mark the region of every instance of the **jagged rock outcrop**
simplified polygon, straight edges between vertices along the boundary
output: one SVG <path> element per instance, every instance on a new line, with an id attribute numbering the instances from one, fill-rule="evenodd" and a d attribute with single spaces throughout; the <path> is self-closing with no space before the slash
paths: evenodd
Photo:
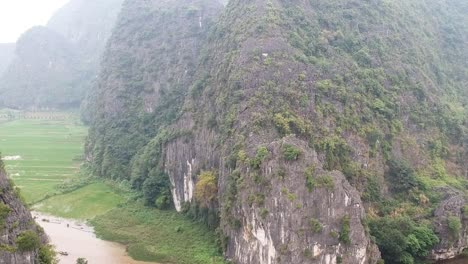
<path id="1" fill-rule="evenodd" d="M 39 246 L 46 243 L 47 239 L 43 232 L 35 223 L 30 213 L 20 200 L 12 184 L 8 179 L 4 167 L 3 163 L 0 159 L 0 222 L 0 234 L 0 263 L 5 264 L 35 264 L 39 263 L 38 259 L 39 255 Z M 36 236 L 40 244 L 35 245 L 37 248 L 24 250 L 21 249 L 17 239 L 26 231 L 32 231 Z M 34 245 L 33 241 L 27 241 L 33 245 Z"/>
<path id="2" fill-rule="evenodd" d="M 227 188 L 237 188 L 238 197 L 232 205 L 233 209 L 230 213 L 223 204 L 225 214 L 223 218 L 224 227 L 232 241 L 228 245 L 226 253 L 228 257 L 234 259 L 236 263 L 335 263 L 339 262 L 346 263 L 374 263 L 380 259 L 380 254 L 375 244 L 370 241 L 363 224 L 366 217 L 364 207 L 358 191 L 350 185 L 342 173 L 337 171 L 329 172 L 322 170 L 321 162 L 316 152 L 310 150 L 306 143 L 294 137 L 289 137 L 271 143 L 265 146 L 270 154 L 263 162 L 258 171 L 248 166 L 241 166 L 240 175 L 242 182 L 236 187 L 232 184 L 232 179 L 228 179 Z M 284 146 L 295 146 L 301 153 L 297 160 L 286 161 L 282 154 Z M 305 184 L 307 173 L 317 181 L 316 186 Z M 342 236 L 347 227 L 350 231 L 348 239 Z M 317 182 L 325 179 L 330 181 L 326 184 Z M 236 228 L 236 221 L 242 225 Z"/>
<path id="3" fill-rule="evenodd" d="M 440 238 L 440 243 L 432 250 L 431 258 L 437 260 L 442 259 L 450 259 L 455 257 L 462 253 L 464 249 L 468 248 L 468 207 L 463 193 L 445 188 L 444 192 L 444 198 L 437 208 L 434 213 L 435 218 L 434 223 L 438 237 Z M 459 230 L 455 230 L 450 226 L 449 222 L 452 222 L 452 225 L 460 224 Z"/>
<path id="4" fill-rule="evenodd" d="M 97 87 L 89 109 L 93 114 L 87 145 L 87 156 L 95 173 L 101 176 L 130 181 L 135 189 L 140 190 L 149 182 L 163 182 L 167 177 L 175 209 L 181 212 L 198 203 L 195 195 L 199 174 L 207 171 L 216 176 L 218 184 L 217 200 L 209 202 L 208 214 L 220 212 L 220 225 L 226 257 L 236 263 L 309 263 L 320 264 L 351 263 L 377 263 L 380 256 L 366 225 L 391 225 L 401 220 L 409 227 L 397 234 L 403 243 L 396 246 L 380 238 L 375 239 L 387 263 L 404 263 L 424 258 L 437 241 L 433 229 L 426 220 L 433 220 L 432 209 L 438 206 L 439 187 L 451 186 L 465 193 L 466 121 L 466 37 L 466 18 L 461 11 L 465 5 L 460 1 L 431 3 L 424 1 L 335 1 L 231 0 L 223 11 L 211 1 L 182 0 L 160 2 L 126 1 L 105 56 Z M 151 205 L 160 197 L 145 197 Z M 444 234 L 440 233 L 442 242 L 439 250 L 444 250 Z"/>

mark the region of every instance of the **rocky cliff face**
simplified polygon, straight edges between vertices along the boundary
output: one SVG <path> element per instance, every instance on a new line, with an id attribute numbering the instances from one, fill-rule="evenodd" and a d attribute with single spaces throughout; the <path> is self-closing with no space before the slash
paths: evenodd
<path id="1" fill-rule="evenodd" d="M 132 2 L 126 1 L 123 6 L 120 17 L 103 58 L 103 67 L 89 107 L 94 118 L 94 126 L 90 130 L 91 138 L 101 138 L 102 142 L 90 141 L 87 147 L 94 160 L 101 160 L 103 166 L 95 167 L 96 173 L 122 179 L 130 174 L 130 161 L 157 133 L 159 128 L 170 123 L 177 118 L 184 101 L 184 97 L 193 81 L 203 41 L 215 15 L 221 10 L 221 5 L 211 1 L 145 1 Z M 122 156 L 109 155 L 108 148 L 115 148 L 117 153 L 126 153 Z M 124 123 L 139 123 L 138 127 L 125 127 Z M 109 132 L 108 125 L 115 124 L 115 130 Z M 110 144 L 116 139 L 123 144 Z M 118 168 L 112 165 L 122 163 Z M 144 173 L 148 174 L 148 168 Z"/>
<path id="2" fill-rule="evenodd" d="M 463 194 L 457 191 L 451 190 L 444 190 L 444 198 L 437 208 L 434 213 L 435 218 L 434 223 L 437 233 L 440 239 L 440 243 L 432 250 L 431 258 L 436 260 L 453 258 L 461 254 L 464 249 L 468 248 L 468 210 L 467 203 Z M 459 224 L 458 228 L 454 227 Z"/>
<path id="3" fill-rule="evenodd" d="M 94 114 L 87 146 L 87 156 L 95 172 L 101 176 L 131 181 L 135 189 L 167 178 L 175 209 L 182 212 L 193 206 L 206 207 L 208 214 L 219 212 L 221 230 L 226 257 L 238 263 L 376 263 L 381 257 L 377 244 L 386 263 L 405 263 L 426 257 L 433 248 L 433 258 L 450 258 L 466 246 L 464 228 L 457 231 L 459 241 L 446 242 L 448 223 L 443 210 L 449 210 L 462 222 L 461 209 L 466 203 L 461 197 L 466 190 L 466 77 L 466 18 L 461 11 L 467 5 L 460 1 L 433 3 L 422 1 L 297 1 L 231 0 L 223 11 L 212 1 L 184 1 L 164 2 L 126 1 L 106 54 L 91 108 Z M 211 173 L 217 180 L 217 198 L 210 201 L 195 199 L 201 172 Z M 459 193 L 454 204 L 442 196 L 447 188 Z M 395 231 L 395 239 L 388 239 L 379 232 L 386 228 Z M 390 228 L 403 222 L 406 228 Z M 147 197 L 153 205 L 157 197 Z M 443 255 L 444 250 L 456 253 Z"/>
<path id="4" fill-rule="evenodd" d="M 7 178 L 2 161 L 0 159 L 0 187 L 1 191 L 0 198 L 0 219 L 1 223 L 0 252 L 0 263 L 5 264 L 35 264 L 39 263 L 39 247 L 46 241 L 46 237 L 35 223 L 30 213 L 21 202 L 15 189 L 13 189 L 12 185 Z M 20 242 L 23 235 L 31 231 L 34 236 L 28 236 L 28 244 L 33 246 L 25 246 Z"/>

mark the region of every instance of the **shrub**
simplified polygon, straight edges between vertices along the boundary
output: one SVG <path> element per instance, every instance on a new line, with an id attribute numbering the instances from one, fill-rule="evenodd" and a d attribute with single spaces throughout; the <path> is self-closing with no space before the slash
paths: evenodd
<path id="1" fill-rule="evenodd" d="M 264 220 L 268 215 L 269 211 L 265 208 L 261 208 L 263 209 L 260 211 L 260 215 Z"/>
<path id="2" fill-rule="evenodd" d="M 310 219 L 309 224 L 309 225 L 313 233 L 318 233 L 322 232 L 323 228 L 322 224 L 317 220 L 317 219 L 314 218 Z"/>
<path id="3" fill-rule="evenodd" d="M 337 264 L 342 264 L 342 260 L 343 261 L 341 256 L 337 256 L 336 261 Z"/>
<path id="4" fill-rule="evenodd" d="M 10 212 L 11 212 L 11 208 L 7 205 L 2 202 L 0 202 L 0 220 L 3 224 L 3 222 L 7 217 Z"/>
<path id="5" fill-rule="evenodd" d="M 253 158 L 250 162 L 250 164 L 253 168 L 258 169 L 262 163 L 269 155 L 269 151 L 266 147 L 262 146 L 263 147 L 259 147 L 256 152 L 255 158 Z"/>
<path id="6" fill-rule="evenodd" d="M 84 258 L 78 258 L 76 262 L 76 264 L 88 264 L 88 261 Z"/>
<path id="7" fill-rule="evenodd" d="M 329 170 L 343 170 L 350 161 L 349 157 L 351 153 L 351 149 L 343 138 L 336 136 L 331 136 L 333 137 L 328 137 L 315 144 L 315 148 L 319 151 L 325 153 L 325 162 L 324 169 Z"/>
<path id="8" fill-rule="evenodd" d="M 38 257 L 39 264 L 56 264 L 58 263 L 58 259 L 56 258 L 56 254 L 52 246 L 50 245 L 44 245 L 40 247 Z"/>
<path id="9" fill-rule="evenodd" d="M 371 202 L 377 202 L 381 200 L 381 187 L 376 177 L 369 177 L 367 180 L 367 184 L 363 193 L 362 198 L 364 201 Z"/>
<path id="10" fill-rule="evenodd" d="M 392 190 L 396 192 L 404 192 L 409 190 L 417 186 L 417 182 L 416 177 L 414 171 L 406 161 L 400 160 L 392 159 L 388 161 L 388 165 L 389 169 L 388 174 L 389 179 L 392 183 Z"/>
<path id="11" fill-rule="evenodd" d="M 315 182 L 317 187 L 321 188 L 325 188 L 328 190 L 333 190 L 334 188 L 334 182 L 333 178 L 329 175 L 324 175 L 316 178 Z"/>
<path id="12" fill-rule="evenodd" d="M 142 191 L 145 202 L 146 205 L 151 206 L 155 206 L 160 209 L 168 209 L 171 205 L 170 188 L 170 184 L 169 177 L 167 174 L 156 169 L 152 169 L 149 174 L 148 178 L 144 180 L 142 187 Z"/>
<path id="13" fill-rule="evenodd" d="M 449 216 L 447 220 L 448 222 L 448 227 L 452 236 L 456 238 L 458 238 L 460 232 L 462 227 L 462 225 L 459 217 L 453 216 Z"/>
<path id="14" fill-rule="evenodd" d="M 310 166 L 308 167 L 307 167 L 304 173 L 305 174 L 306 182 L 306 186 L 309 192 L 312 192 L 316 185 L 315 181 L 313 177 L 315 170 L 315 166 Z"/>
<path id="15" fill-rule="evenodd" d="M 341 231 L 339 235 L 339 240 L 344 243 L 346 244 L 350 244 L 351 243 L 350 236 L 350 217 L 347 215 L 343 217 L 342 222 L 342 226 Z"/>
<path id="16" fill-rule="evenodd" d="M 37 249 L 41 247 L 41 242 L 39 237 L 34 231 L 28 230 L 23 232 L 17 237 L 16 242 L 18 249 L 23 252 L 26 251 L 32 251 Z"/>
<path id="17" fill-rule="evenodd" d="M 216 199 L 217 195 L 217 180 L 213 172 L 207 171 L 203 171 L 200 175 L 196 184 L 195 189 L 195 200 L 205 207 L 209 207 Z"/>
<path id="18" fill-rule="evenodd" d="M 156 197 L 155 204 L 156 208 L 161 209 L 169 209 L 171 206 L 172 198 L 169 192 L 165 191 L 161 193 L 157 199 Z"/>
<path id="19" fill-rule="evenodd" d="M 414 262 L 414 259 L 424 259 L 435 244 L 437 244 L 439 240 L 431 228 L 425 225 L 419 225 L 409 218 L 407 217 L 393 218 L 387 217 L 383 217 L 378 219 L 370 221 L 370 228 L 371 234 L 375 239 L 378 246 L 382 254 L 382 258 L 389 263 L 410 263 Z"/>
<path id="20" fill-rule="evenodd" d="M 301 154 L 301 150 L 292 145 L 288 144 L 284 144 L 282 148 L 282 152 L 284 159 L 288 160 L 289 161 L 297 160 L 298 158 Z"/>
<path id="21" fill-rule="evenodd" d="M 462 211 L 464 218 L 468 218 L 468 205 L 464 205 L 464 208 L 463 206 Z"/>

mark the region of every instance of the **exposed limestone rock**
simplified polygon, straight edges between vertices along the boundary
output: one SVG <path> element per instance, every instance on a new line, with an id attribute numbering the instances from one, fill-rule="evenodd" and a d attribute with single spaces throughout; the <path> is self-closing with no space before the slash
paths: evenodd
<path id="1" fill-rule="evenodd" d="M 444 199 L 437 208 L 434 213 L 435 218 L 434 223 L 440 242 L 432 251 L 431 258 L 437 260 L 444 260 L 454 258 L 460 254 L 461 254 L 464 249 L 468 248 L 468 218 L 466 214 L 468 213 L 463 211 L 466 204 L 466 201 L 464 197 L 460 192 L 449 189 L 444 189 L 445 195 Z M 459 232 L 455 234 L 449 229 L 448 222 L 450 217 L 460 220 L 462 226 Z"/>
<path id="2" fill-rule="evenodd" d="M 4 220 L 0 219 L 0 221 L 4 221 L 0 225 L 0 264 L 38 264 L 37 258 L 38 254 L 38 250 L 22 252 L 17 249 L 16 241 L 19 235 L 26 230 L 30 230 L 42 235 L 40 236 L 43 243 L 46 242 L 46 238 L 42 230 L 39 229 L 35 223 L 30 213 L 20 200 L 11 185 L 4 170 L 2 161 L 0 159 L 0 203 L 1 203 L 9 208 L 9 212 Z M 3 207 L 2 212 L 6 209 Z"/>
<path id="3" fill-rule="evenodd" d="M 380 257 L 379 251 L 369 238 L 362 221 L 365 217 L 365 211 L 358 192 L 351 186 L 339 171 L 327 172 L 320 169 L 320 162 L 315 152 L 304 142 L 293 137 L 267 144 L 271 158 L 265 162 L 257 172 L 244 166 L 242 174 L 243 179 L 238 191 L 238 198 L 231 215 L 240 221 L 241 226 L 233 228 L 228 225 L 229 218 L 223 219 L 228 236 L 232 239 L 227 249 L 226 255 L 238 263 L 260 263 L 264 264 L 281 263 L 315 263 L 326 264 L 337 263 L 337 259 L 341 258 L 344 263 L 354 264 L 375 263 Z M 331 177 L 334 186 L 322 187 L 318 186 L 309 191 L 305 183 L 306 179 L 304 173 L 310 166 L 315 166 L 314 176 L 315 180 L 320 177 Z M 300 149 L 302 154 L 297 161 L 286 161 L 282 158 L 281 149 L 284 144 L 291 144 Z M 350 232 L 349 237 L 352 243 L 346 244 L 337 237 L 343 226 L 342 220 L 349 216 L 350 224 Z M 321 231 L 314 231 L 311 225 L 312 218 L 321 224 Z M 262 179 L 258 180 L 247 176 L 251 174 Z"/>

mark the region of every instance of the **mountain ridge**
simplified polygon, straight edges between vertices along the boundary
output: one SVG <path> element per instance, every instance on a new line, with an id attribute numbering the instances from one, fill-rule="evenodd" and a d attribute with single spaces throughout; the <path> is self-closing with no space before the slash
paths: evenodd
<path id="1" fill-rule="evenodd" d="M 179 18 L 172 13 L 176 8 L 165 6 L 156 11 L 138 14 L 139 3 L 125 2 L 124 6 L 135 8 L 133 12 L 122 13 L 109 45 L 118 45 L 124 40 L 131 43 L 132 53 L 121 47 L 107 51 L 93 105 L 90 135 L 87 141 L 86 154 L 95 174 L 117 180 L 130 181 L 135 189 L 141 191 L 148 203 L 166 208 L 171 197 L 174 208 L 220 229 L 220 237 L 226 257 L 237 263 L 378 263 L 381 254 L 386 263 L 410 263 L 427 258 L 452 258 L 466 248 L 467 218 L 462 214 L 466 204 L 467 171 L 466 82 L 466 19 L 463 1 L 430 2 L 418 0 L 406 1 L 255 1 L 231 0 L 201 39 L 200 49 L 195 56 L 194 72 L 186 80 L 187 68 L 178 61 L 187 49 L 177 37 L 168 43 L 163 38 L 175 33 L 164 24 L 163 18 L 172 19 L 180 30 L 196 30 L 205 1 L 177 1 L 187 13 Z M 130 31 L 138 24 L 147 30 L 148 41 L 157 39 L 179 48 L 166 54 L 144 49 L 150 44 L 140 39 L 142 32 Z M 465 193 L 456 199 L 450 212 L 454 218 L 447 219 L 448 212 L 441 207 L 458 192 Z M 142 57 L 160 59 L 152 61 L 151 68 L 139 69 Z M 460 222 L 461 229 L 449 231 L 449 219 Z M 395 236 L 389 241 L 381 230 L 394 230 Z M 150 17 L 154 23 L 149 29 L 141 17 Z M 150 96 L 163 92 L 168 97 L 155 99 Z M 173 79 L 164 79 L 165 74 L 173 75 Z M 148 187 L 159 191 L 147 193 Z M 434 209 L 442 213 L 432 216 Z"/>
<path id="2" fill-rule="evenodd" d="M 100 59 L 120 8 L 122 0 L 93 1 L 79 0 L 72 0 L 56 12 L 45 27 L 34 27 L 25 32 L 19 39 L 15 54 L 7 68 L 1 72 L 0 94 L 2 95 L 3 107 L 22 109 L 78 109 L 93 83 L 99 68 Z M 57 59 L 58 52 L 63 55 L 68 52 L 67 56 Z M 49 34 L 38 34 L 39 29 Z M 52 45 L 54 49 L 47 49 L 48 45 Z M 55 63 L 55 67 L 50 67 L 51 63 Z M 27 46 L 30 50 L 25 54 Z"/>

